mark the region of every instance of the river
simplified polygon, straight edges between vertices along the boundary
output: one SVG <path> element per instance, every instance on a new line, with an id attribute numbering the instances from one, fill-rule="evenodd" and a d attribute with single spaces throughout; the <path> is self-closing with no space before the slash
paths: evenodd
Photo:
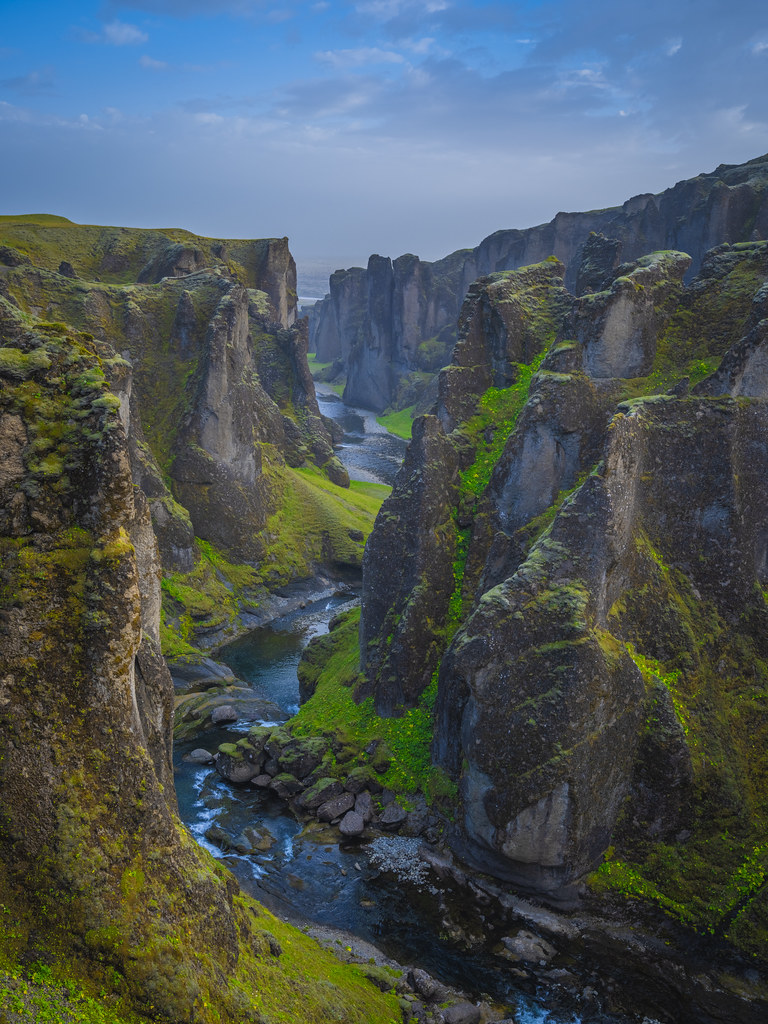
<path id="1" fill-rule="evenodd" d="M 486 993 L 507 1005 L 510 1017 L 521 1024 L 588 1024 L 621 1020 L 598 1013 L 587 1015 L 559 991 L 550 994 L 531 983 L 521 986 L 506 961 L 482 948 L 470 955 L 457 942 L 455 921 L 465 919 L 467 935 L 482 934 L 484 924 L 466 904 L 466 897 L 425 869 L 415 852 L 419 841 L 386 836 L 372 842 L 340 842 L 337 830 L 314 822 L 305 827 L 286 812 L 284 803 L 267 790 L 229 785 L 210 769 L 183 761 L 184 754 L 201 745 L 212 750 L 246 732 L 251 722 L 210 731 L 192 741 L 175 745 L 176 785 L 181 816 L 195 838 L 215 856 L 223 859 L 237 876 L 243 888 L 281 916 L 301 926 L 309 923 L 341 930 L 374 945 L 400 963 L 421 966 L 435 976 L 478 997 Z M 216 656 L 253 687 L 257 694 L 277 703 L 289 715 L 297 710 L 299 701 L 296 668 L 302 651 L 311 638 L 326 632 L 330 618 L 350 602 L 348 589 L 255 630 L 220 649 Z M 345 439 L 337 452 L 353 478 L 392 483 L 406 445 L 378 425 L 373 414 L 348 407 L 330 390 L 318 395 L 322 412 L 344 425 Z M 412 880 L 385 869 L 390 859 L 411 864 Z"/>

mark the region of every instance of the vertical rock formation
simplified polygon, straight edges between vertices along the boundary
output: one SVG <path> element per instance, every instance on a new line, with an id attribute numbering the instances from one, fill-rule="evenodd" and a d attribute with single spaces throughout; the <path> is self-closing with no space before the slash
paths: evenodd
<path id="1" fill-rule="evenodd" d="M 104 356 L 104 369 L 120 399 L 134 477 L 148 499 L 166 573 L 189 573 L 200 569 L 200 540 L 212 545 L 232 562 L 246 562 L 253 568 L 251 593 L 243 601 L 258 602 L 260 588 L 280 585 L 324 560 L 342 563 L 351 557 L 358 566 L 361 554 L 345 534 L 339 543 L 319 537 L 299 542 L 299 550 L 286 558 L 279 530 L 266 530 L 271 518 L 281 516 L 294 486 L 287 469 L 314 466 L 337 486 L 348 487 L 348 475 L 334 454 L 330 436 L 320 414 L 307 364 L 306 325 L 295 323 L 295 268 L 286 240 L 217 241 L 175 232 L 167 233 L 84 227 L 64 222 L 60 227 L 0 218 L 0 235 L 31 252 L 37 263 L 10 246 L 0 274 L 0 291 L 27 313 L 70 324 L 92 337 Z M 76 278 L 46 268 L 65 253 L 79 269 Z M 203 567 L 192 589 L 203 590 L 216 583 L 215 569 Z M 94 270 L 120 280 L 119 285 L 86 279 Z M 198 610 L 212 609 L 222 601 L 203 595 L 197 602 Z M 130 274 L 145 283 L 125 284 Z"/>
<path id="2" fill-rule="evenodd" d="M 633 261 L 654 250 L 681 250 L 691 255 L 690 278 L 698 271 L 704 253 L 715 245 L 768 238 L 768 157 L 760 157 L 742 165 L 721 165 L 714 172 L 683 181 L 658 195 L 646 194 L 631 198 L 620 207 L 582 213 L 558 213 L 550 223 L 526 229 L 499 230 L 473 249 L 460 250 L 432 264 L 408 255 L 393 261 L 391 273 L 382 272 L 383 257 L 372 257 L 367 270 L 359 268 L 336 272 L 329 281 L 330 293 L 314 313 L 309 348 L 324 360 L 340 359 L 347 370 L 346 400 L 378 410 L 400 402 L 398 392 L 411 374 L 437 369 L 448 361 L 456 318 L 470 284 L 478 277 L 537 263 L 553 254 L 566 265 L 566 285 L 578 294 L 602 290 L 602 282 L 621 258 Z M 601 255 L 590 237 L 592 232 L 607 236 Z M 576 281 L 580 264 L 584 279 Z M 587 260 L 579 260 L 585 245 Z"/>
<path id="3" fill-rule="evenodd" d="M 631 876 L 703 927 L 720 927 L 745 949 L 758 950 L 766 932 L 762 873 L 740 888 L 734 880 L 750 873 L 768 810 L 768 774 L 759 750 L 766 734 L 762 689 L 768 683 L 765 592 L 768 540 L 768 376 L 765 371 L 768 244 L 755 242 L 713 249 L 688 288 L 682 282 L 690 257 L 663 251 L 596 274 L 594 252 L 580 279 L 598 281 L 602 290 L 573 298 L 562 288 L 563 267 L 556 260 L 475 282 L 462 309 L 453 364 L 441 370 L 436 415 L 417 422 L 408 459 L 371 537 L 365 563 L 361 633 L 362 667 L 381 714 L 394 714 L 413 703 L 438 672 L 433 757 L 459 785 L 459 823 L 453 842 L 469 861 L 494 874 L 554 898 L 566 897 L 606 853 L 633 866 L 609 863 L 603 876 L 620 889 Z M 705 910 L 696 865 L 706 864 L 711 883 Z M 419 642 L 410 663 L 400 652 L 415 637 Z M 385 552 L 412 551 L 398 566 Z M 722 835 L 739 837 L 721 847 Z"/>
<path id="4" fill-rule="evenodd" d="M 240 893 L 234 878 L 195 843 L 176 817 L 171 758 L 172 681 L 159 651 L 159 557 L 144 493 L 132 482 L 130 446 L 123 423 L 130 425 L 130 378 L 125 363 L 87 333 L 25 315 L 0 296 L 0 902 L 11 926 L 3 937 L 4 966 L 16 957 L 51 968 L 57 986 L 89 977 L 117 1015 L 134 1011 L 175 1024 L 240 1024 L 245 1021 L 392 1021 L 393 1001 Z M 209 362 L 223 357 L 244 315 L 241 289 L 236 289 L 231 305 L 224 306 Z M 102 368 L 110 362 L 119 395 L 111 391 Z M 22 991 L 32 992 L 37 979 L 31 970 Z"/>

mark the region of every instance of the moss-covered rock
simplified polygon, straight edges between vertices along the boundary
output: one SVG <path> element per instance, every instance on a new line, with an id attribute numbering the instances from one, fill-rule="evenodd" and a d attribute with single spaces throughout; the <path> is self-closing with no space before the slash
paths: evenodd
<path id="1" fill-rule="evenodd" d="M 228 1021 L 399 1021 L 399 1009 L 354 970 L 339 965 L 313 943 L 238 893 L 236 881 L 192 840 L 175 815 L 169 740 L 172 681 L 157 651 L 159 587 L 154 546 L 146 503 L 135 500 L 126 435 L 96 352 L 93 340 L 60 326 L 7 316 L 3 342 L 23 354 L 44 353 L 33 373 L 7 375 L 0 389 L 0 439 L 4 455 L 0 477 L 0 818 L 0 903 L 9 920 L 0 931 L 0 967 L 18 984 L 21 962 L 45 964 L 49 972 L 20 991 L 21 1005 L 49 1020 L 47 983 L 68 984 L 109 1000 L 109 1020 Z M 104 1021 L 91 1003 L 84 1004 L 82 1020 Z"/>
<path id="2" fill-rule="evenodd" d="M 462 314 L 454 363 L 439 376 L 439 421 L 456 454 L 460 476 L 452 492 L 453 464 L 421 461 L 413 444 L 410 476 L 401 475 L 369 542 L 372 579 L 381 571 L 373 553 L 417 549 L 434 541 L 417 510 L 450 494 L 442 517 L 456 526 L 452 591 L 445 596 L 440 559 L 426 560 L 415 584 L 433 597 L 408 623 L 396 593 L 382 604 L 365 578 L 362 620 L 376 626 L 362 633 L 364 679 L 356 692 L 378 695 L 378 709 L 402 714 L 414 697 L 388 704 L 396 681 L 378 672 L 379 651 L 397 650 L 401 634 L 426 635 L 439 609 L 447 607 L 439 652 L 432 755 L 460 790 L 454 847 L 483 870 L 561 898 L 607 856 L 591 883 L 596 889 L 649 898 L 689 925 L 729 937 L 751 953 L 757 951 L 765 873 L 766 767 L 760 752 L 765 724 L 760 708 L 764 662 L 766 391 L 764 361 L 768 244 L 753 242 L 717 248 L 687 290 L 679 283 L 687 260 L 675 252 L 649 256 L 601 277 L 602 292 L 571 299 L 559 283 L 556 265 L 494 276 L 473 286 Z M 408 502 L 415 480 L 425 490 L 418 505 Z M 407 564 L 387 571 L 397 582 L 409 569 Z"/>

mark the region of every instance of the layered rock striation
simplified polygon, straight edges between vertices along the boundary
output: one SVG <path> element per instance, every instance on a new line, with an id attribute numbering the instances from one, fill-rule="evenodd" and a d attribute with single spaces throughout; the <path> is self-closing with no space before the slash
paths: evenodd
<path id="1" fill-rule="evenodd" d="M 311 320 L 310 348 L 323 361 L 337 360 L 347 375 L 345 399 L 378 411 L 393 405 L 401 407 L 411 404 L 426 373 L 432 372 L 449 361 L 459 309 L 471 283 L 480 276 L 537 263 L 553 254 L 566 265 L 566 285 L 577 292 L 598 290 L 594 275 L 612 271 L 621 260 L 635 260 L 653 250 L 677 249 L 691 255 L 690 279 L 698 270 L 704 253 L 715 245 L 760 239 L 768 237 L 768 158 L 762 156 L 743 165 L 721 165 L 715 171 L 685 180 L 659 194 L 636 195 L 619 207 L 581 213 L 559 213 L 549 223 L 526 229 L 508 229 L 495 232 L 473 249 L 460 250 L 432 264 L 409 254 L 393 261 L 373 255 L 367 267 L 336 271 L 329 281 L 329 295 L 316 307 Z M 598 257 L 590 246 L 590 233 L 600 233 L 610 240 Z M 588 259 L 579 259 L 586 244 Z"/>

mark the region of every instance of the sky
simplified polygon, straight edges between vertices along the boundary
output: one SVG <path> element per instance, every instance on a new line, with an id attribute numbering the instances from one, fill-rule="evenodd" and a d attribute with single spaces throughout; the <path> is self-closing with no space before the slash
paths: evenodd
<path id="1" fill-rule="evenodd" d="M 288 237 L 299 267 L 364 265 L 370 252 L 395 256 L 409 251 L 431 260 L 476 243 L 496 229 L 541 224 L 560 211 L 613 206 L 640 192 L 658 192 L 682 179 L 768 152 L 768 3 L 762 0 L 476 0 L 87 0 L 0 0 L 0 213 L 52 212 L 82 223 L 184 228 L 211 237 Z"/>

